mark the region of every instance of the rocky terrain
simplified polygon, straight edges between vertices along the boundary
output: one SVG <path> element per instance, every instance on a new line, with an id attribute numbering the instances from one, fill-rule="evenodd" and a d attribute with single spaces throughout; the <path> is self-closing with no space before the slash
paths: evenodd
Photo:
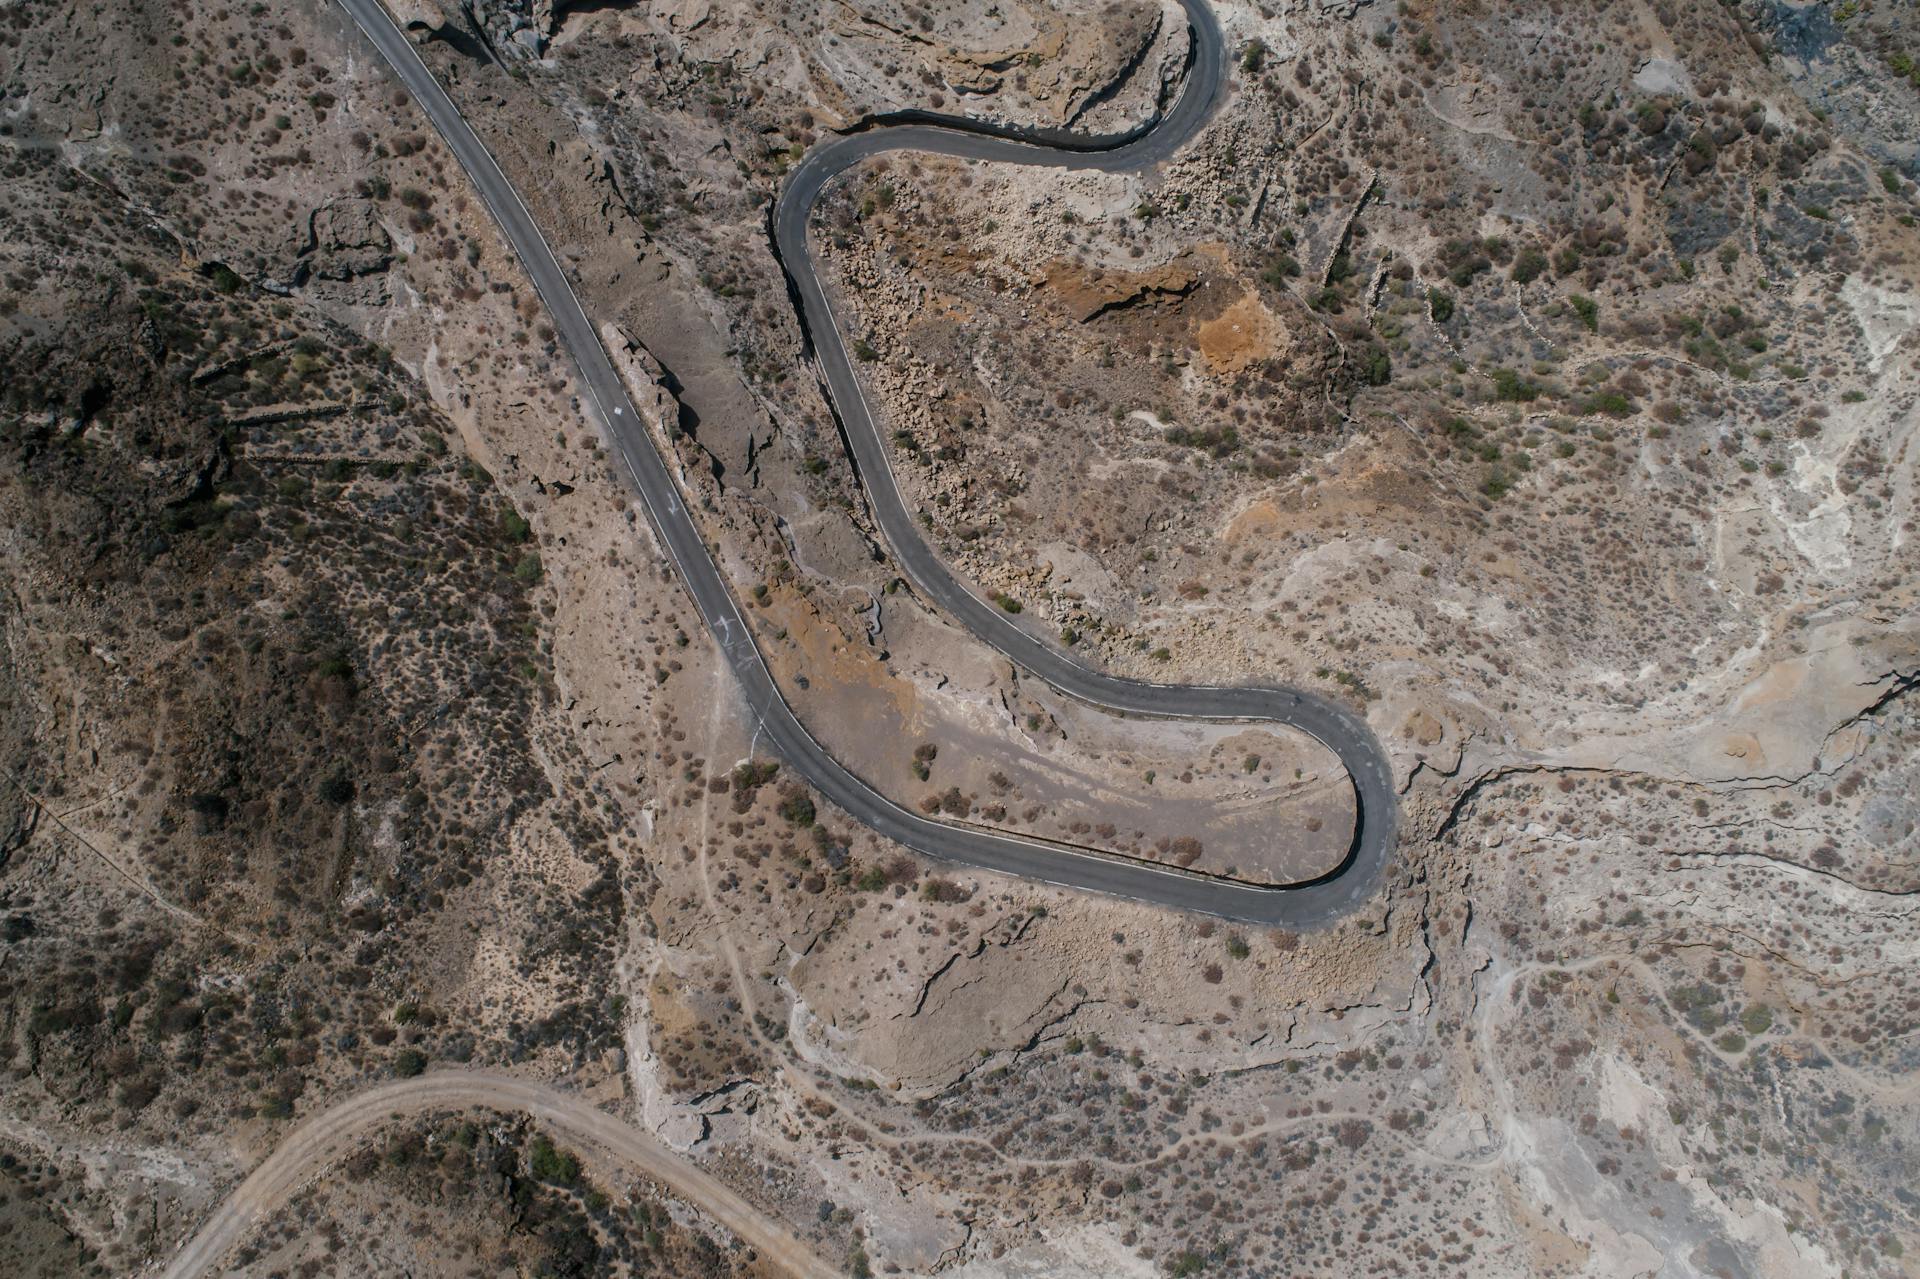
<path id="1" fill-rule="evenodd" d="M 848 173 L 823 204 L 815 235 L 907 494 L 955 569 L 1094 665 L 1158 681 L 1290 681 L 1352 699 L 1387 747 L 1403 789 L 1402 842 L 1384 892 L 1331 929 L 1273 934 L 931 865 L 849 823 L 770 758 L 588 416 L 538 300 L 427 122 L 333 5 L 16 3 L 0 39 L 0 1233 L 24 1273 L 153 1273 L 295 1124 L 379 1080 L 486 1065 L 577 1092 L 685 1154 L 849 1274 L 1914 1274 L 1920 750 L 1914 560 L 1920 28 L 1899 4 L 1219 5 L 1236 58 L 1232 97 L 1196 145 L 1152 173 L 1079 176 L 896 156 Z M 888 794 L 927 811 L 1251 879 L 1297 879 L 1337 860 L 1353 819 L 1333 761 L 1304 737 L 1128 723 L 1037 688 L 918 600 L 890 564 L 806 353 L 765 219 L 783 173 L 826 131 L 911 107 L 1103 132 L 1149 120 L 1177 94 L 1188 38 L 1177 8 L 1145 4 L 406 3 L 392 7 L 524 195 L 641 396 L 789 698 L 813 732 Z M 399 1120 L 268 1215 L 222 1265 L 251 1274 L 408 1273 L 772 1273 L 697 1204 L 518 1115 L 476 1110 Z"/>

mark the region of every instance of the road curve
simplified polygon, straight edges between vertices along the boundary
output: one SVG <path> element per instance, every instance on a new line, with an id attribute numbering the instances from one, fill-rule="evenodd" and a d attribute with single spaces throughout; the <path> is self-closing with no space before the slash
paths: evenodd
<path id="1" fill-rule="evenodd" d="M 908 577 L 929 598 L 1010 660 L 1073 697 L 1124 713 L 1156 717 L 1275 722 L 1306 732 L 1336 752 L 1356 786 L 1356 834 L 1342 863 L 1318 879 L 1282 887 L 1254 886 L 1039 840 L 925 818 L 887 799 L 829 755 L 798 721 L 780 693 L 726 582 L 560 264 L 516 191 L 378 0 L 339 0 L 431 120 L 512 244 L 549 312 L 610 442 L 643 499 L 658 535 L 734 675 L 767 743 L 825 798 L 880 835 L 936 859 L 1022 878 L 1269 926 L 1303 927 L 1325 922 L 1358 906 L 1377 889 L 1392 851 L 1396 798 L 1386 757 L 1362 719 L 1340 704 L 1304 691 L 1284 688 L 1159 685 L 1123 679 L 1088 669 L 961 585 L 920 538 L 893 477 L 882 437 L 851 364 L 806 243 L 808 215 L 826 183 L 849 166 L 881 151 L 906 148 L 980 160 L 1116 171 L 1160 163 L 1204 126 L 1226 91 L 1227 55 L 1224 38 L 1204 0 L 1181 0 L 1192 30 L 1190 64 L 1183 94 L 1155 125 L 1108 137 L 1004 128 L 913 112 L 818 145 L 791 172 L 773 210 L 773 234 L 830 396 L 845 430 L 879 525 Z"/>
<path id="2" fill-rule="evenodd" d="M 574 1096 L 537 1082 L 488 1071 L 447 1070 L 371 1087 L 298 1124 L 211 1215 L 168 1265 L 162 1279 L 195 1279 L 210 1272 L 223 1256 L 318 1173 L 359 1146 L 375 1128 L 387 1120 L 431 1110 L 482 1107 L 526 1114 L 573 1142 L 597 1146 L 658 1181 L 706 1213 L 758 1253 L 801 1279 L 832 1279 L 843 1272 L 821 1261 L 806 1244 L 721 1182 L 624 1121 Z"/>

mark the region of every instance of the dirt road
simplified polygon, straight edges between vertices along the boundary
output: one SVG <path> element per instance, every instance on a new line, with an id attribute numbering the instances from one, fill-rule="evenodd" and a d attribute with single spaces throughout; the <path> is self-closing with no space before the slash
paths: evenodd
<path id="1" fill-rule="evenodd" d="M 486 1071 L 440 1071 L 370 1088 L 299 1124 L 208 1218 L 163 1271 L 164 1279 L 190 1279 L 212 1273 L 224 1255 L 314 1176 L 355 1149 L 377 1126 L 390 1119 L 431 1110 L 482 1107 L 527 1114 L 565 1140 L 597 1147 L 657 1181 L 704 1212 L 761 1255 L 794 1276 L 828 1279 L 843 1273 L 820 1260 L 800 1239 L 713 1177 L 621 1119 L 557 1089 L 536 1082 Z"/>

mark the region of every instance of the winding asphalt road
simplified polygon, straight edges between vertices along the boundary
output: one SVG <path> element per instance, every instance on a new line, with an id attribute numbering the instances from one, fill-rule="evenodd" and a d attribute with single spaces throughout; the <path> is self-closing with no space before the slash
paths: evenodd
<path id="1" fill-rule="evenodd" d="M 937 859 L 998 873 L 1269 926 L 1302 927 L 1326 922 L 1358 906 L 1378 887 L 1391 854 L 1397 810 L 1387 758 L 1363 720 L 1345 707 L 1306 691 L 1283 688 L 1145 684 L 1090 670 L 960 583 L 920 537 L 892 474 L 885 445 L 820 282 L 806 241 L 810 212 L 829 179 L 882 150 L 909 149 L 977 160 L 1117 172 L 1164 162 L 1199 131 L 1225 96 L 1229 68 L 1225 39 L 1204 0 L 1181 0 L 1193 34 L 1184 91 L 1153 126 L 1107 137 L 990 126 L 922 113 L 902 114 L 816 146 L 791 173 L 772 213 L 774 242 L 801 306 L 802 319 L 879 524 L 904 572 L 927 597 L 1015 664 L 1087 703 L 1138 716 L 1274 722 L 1302 730 L 1334 750 L 1348 771 L 1356 791 L 1357 832 L 1342 864 L 1315 880 L 1282 887 L 1261 887 L 924 817 L 893 803 L 831 757 L 798 721 L 778 690 L 738 606 L 569 281 L 519 195 L 378 0 L 339 0 L 430 118 L 521 258 L 659 535 L 773 749 L 825 798 L 882 836 Z"/>
<path id="2" fill-rule="evenodd" d="M 700 1207 L 735 1236 L 791 1274 L 806 1279 L 829 1279 L 843 1272 L 821 1261 L 804 1242 L 720 1181 L 629 1124 L 579 1098 L 540 1083 L 490 1071 L 445 1070 L 369 1088 L 298 1124 L 211 1215 L 168 1264 L 162 1279 L 195 1279 L 211 1270 L 227 1252 L 322 1171 L 364 1143 L 370 1133 L 388 1120 L 432 1110 L 458 1110 L 480 1107 L 528 1114 L 566 1139 L 599 1147 Z"/>

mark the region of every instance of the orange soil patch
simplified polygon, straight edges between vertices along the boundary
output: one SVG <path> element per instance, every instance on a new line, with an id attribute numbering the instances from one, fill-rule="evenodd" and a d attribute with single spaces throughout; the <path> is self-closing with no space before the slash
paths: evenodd
<path id="1" fill-rule="evenodd" d="M 1223 536 L 1230 543 L 1236 543 L 1251 535 L 1276 529 L 1280 522 L 1280 512 L 1271 500 L 1261 499 L 1230 521 Z"/>
<path id="2" fill-rule="evenodd" d="M 1199 325 L 1196 334 L 1198 348 L 1210 372 L 1231 375 L 1280 352 L 1288 343 L 1287 334 L 1277 319 L 1254 294 L 1244 293 L 1217 316 Z"/>

